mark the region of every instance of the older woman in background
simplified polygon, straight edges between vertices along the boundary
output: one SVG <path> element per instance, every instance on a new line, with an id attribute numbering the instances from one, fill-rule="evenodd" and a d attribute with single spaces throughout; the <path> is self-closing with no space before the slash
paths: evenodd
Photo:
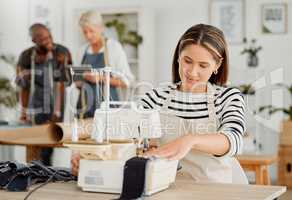
<path id="1" fill-rule="evenodd" d="M 116 74 L 122 74 L 122 76 L 115 76 L 115 73 L 111 76 L 110 83 L 110 99 L 115 101 L 119 100 L 117 88 L 122 87 L 122 88 L 127 87 L 134 78 L 129 66 L 126 55 L 121 45 L 118 41 L 104 37 L 103 33 L 104 29 L 102 18 L 100 13 L 92 10 L 82 14 L 79 24 L 88 43 L 81 48 L 78 54 L 77 63 L 91 65 L 95 69 L 100 69 L 106 66 L 110 66 L 113 72 L 119 72 Z M 105 76 L 91 73 L 84 73 L 84 81 L 75 83 L 80 90 L 80 94 L 77 106 L 80 112 L 78 113 L 80 118 L 89 118 L 94 116 L 94 111 L 100 107 L 100 102 L 103 100 L 101 84 L 103 84 L 105 80 Z"/>

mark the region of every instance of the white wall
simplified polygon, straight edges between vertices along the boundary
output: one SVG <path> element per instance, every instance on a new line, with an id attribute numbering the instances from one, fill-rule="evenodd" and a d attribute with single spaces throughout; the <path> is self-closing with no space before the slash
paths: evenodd
<path id="1" fill-rule="evenodd" d="M 28 23 L 28 0 L 20 1 L 22 0 L 13 0 L 11 1 L 7 0 L 3 0 L 0 4 L 1 4 L 0 9 L 1 9 L 0 16 L 0 25 L 1 23 L 0 32 L 2 37 L 0 39 L 0 52 L 6 52 L 15 54 L 13 55 L 18 55 L 22 50 L 23 48 L 27 46 L 29 42 L 28 35 L 28 29 L 27 31 Z"/>
<path id="2" fill-rule="evenodd" d="M 272 98 L 272 90 L 270 86 L 270 77 L 274 76 L 272 72 L 280 67 L 282 71 L 275 75 L 278 80 L 282 75 L 287 83 L 291 83 L 292 61 L 291 57 L 292 47 L 292 14 L 291 12 L 292 0 L 275 0 L 246 0 L 245 27 L 245 33 L 248 38 L 256 38 L 259 44 L 263 46 L 263 50 L 259 53 L 260 65 L 258 69 L 249 69 L 246 65 L 246 57 L 239 54 L 244 45 L 234 45 L 230 46 L 230 60 L 231 64 L 230 77 L 231 83 L 234 85 L 242 83 L 250 83 L 256 81 L 260 76 L 266 81 L 268 86 L 264 89 L 260 90 L 256 98 L 256 104 L 271 103 L 282 105 L 284 100 L 277 98 Z M 154 20 L 153 21 L 154 33 L 147 34 L 147 30 L 144 30 L 144 37 L 147 43 L 154 46 L 152 52 L 142 52 L 142 55 L 149 55 L 154 64 L 155 74 L 153 78 L 155 84 L 162 81 L 170 81 L 172 56 L 176 43 L 183 32 L 192 25 L 198 23 L 208 23 L 209 9 L 209 1 L 205 0 L 158 0 L 118 0 L 50 0 L 56 6 L 60 5 L 64 7 L 64 12 L 60 14 L 60 20 L 70 18 L 67 13 L 71 13 L 73 9 L 85 7 L 92 4 L 96 6 L 100 5 L 105 8 L 114 7 L 136 7 L 144 9 L 151 10 Z M 7 52 L 17 55 L 30 44 L 29 38 L 27 33 L 29 12 L 29 0 L 1 0 L 0 13 L 0 52 Z M 263 35 L 260 29 L 261 15 L 260 17 L 261 5 L 267 2 L 288 2 L 288 33 L 276 35 Z M 264 146 L 263 152 L 268 153 L 276 153 L 278 142 L 278 129 L 281 119 L 281 115 L 277 115 L 266 121 L 264 126 L 257 124 L 255 129 L 260 136 Z M 70 31 L 68 34 L 68 23 L 64 20 L 64 30 L 65 34 L 64 43 L 69 47 L 73 47 L 70 43 Z M 273 170 L 273 177 L 275 177 L 275 167 Z M 279 91 L 276 96 L 280 96 Z"/>
<path id="3" fill-rule="evenodd" d="M 102 7 L 134 7 L 147 8 L 153 11 L 155 19 L 154 29 L 155 51 L 155 58 L 156 77 L 157 81 L 170 80 L 170 70 L 173 51 L 177 41 L 183 32 L 192 25 L 198 23 L 208 23 L 209 9 L 209 1 L 205 0 L 180 0 L 179 2 L 175 0 L 162 0 L 158 1 L 152 0 L 143 1 L 131 0 L 122 0 L 118 1 L 110 0 L 50 0 L 56 6 L 64 6 L 64 18 L 68 20 L 68 9 L 74 9 L 84 7 L 88 7 L 88 5 L 102 5 Z M 266 69 L 273 69 L 277 67 L 287 67 L 289 71 L 292 62 L 289 58 L 289 53 L 292 47 L 288 44 L 292 42 L 292 34 L 288 29 L 288 34 L 276 35 L 264 35 L 260 33 L 260 14 L 261 4 L 267 2 L 279 2 L 279 0 L 246 0 L 246 36 L 249 38 L 257 38 L 259 43 L 263 46 L 264 50 L 260 52 L 260 63 Z M 14 53 L 16 56 L 26 47 L 30 46 L 30 41 L 27 29 L 29 25 L 29 0 L 2 0 L 1 4 L 0 21 L 1 25 L 0 30 L 0 45 L 1 51 Z M 247 69 L 245 57 L 240 55 L 243 45 L 234 45 L 230 46 L 231 64 L 231 78 L 232 82 L 238 82 L 245 81 L 245 78 L 238 77 L 239 73 L 234 73 L 238 70 Z M 289 28 L 291 31 L 292 19 L 292 15 L 288 15 Z M 281 53 L 275 58 L 275 52 L 279 52 L 281 49 Z M 67 42 L 65 37 L 65 44 L 70 47 L 72 45 Z M 289 5 L 288 7 L 292 5 L 292 1 L 286 0 Z M 289 79 L 288 73 L 285 73 L 286 79 Z M 64 24 L 66 28 L 66 20 Z M 61 14 L 59 17 L 62 18 Z"/>
<path id="4" fill-rule="evenodd" d="M 292 28 L 292 14 L 291 12 L 292 0 L 285 1 L 273 0 L 258 0 L 256 1 L 248 0 L 246 6 L 246 34 L 248 38 L 258 38 L 258 44 L 263 45 L 263 50 L 259 53 L 260 59 L 260 65 L 258 70 L 249 70 L 249 72 L 246 70 L 241 73 L 237 73 L 236 77 L 235 67 L 233 70 L 233 78 L 241 79 L 242 82 L 252 78 L 253 76 L 254 82 L 260 78 L 265 79 L 267 85 L 258 91 L 257 96 L 256 105 L 258 106 L 262 105 L 273 104 L 281 107 L 287 105 L 287 103 L 291 103 L 291 99 L 288 95 L 284 100 L 283 90 L 278 90 L 270 85 L 284 79 L 284 82 L 291 84 L 292 60 L 290 59 L 292 50 Z M 272 3 L 275 2 L 288 2 L 288 34 L 268 35 L 262 34 L 260 28 L 261 17 L 259 14 L 261 10 L 261 5 L 264 3 Z M 275 154 L 278 148 L 279 134 L 279 130 L 283 116 L 282 114 L 277 114 L 271 117 L 261 115 L 261 120 L 263 116 L 263 123 L 259 123 L 259 120 L 256 120 L 256 132 L 260 139 L 260 141 L 263 145 L 262 152 L 269 154 Z M 238 48 L 235 47 L 231 49 L 233 61 L 231 66 L 237 66 L 236 68 L 244 68 L 245 60 L 242 61 L 242 56 L 234 56 L 235 53 L 239 54 Z M 277 170 L 275 165 L 271 168 L 272 174 L 272 179 L 276 179 Z M 249 107 L 254 107 L 250 103 Z"/>

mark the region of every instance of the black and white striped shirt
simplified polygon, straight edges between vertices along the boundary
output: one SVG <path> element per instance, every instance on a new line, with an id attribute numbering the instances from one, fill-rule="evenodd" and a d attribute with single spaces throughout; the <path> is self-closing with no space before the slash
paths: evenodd
<path id="1" fill-rule="evenodd" d="M 231 156 L 235 155 L 241 152 L 243 147 L 243 136 L 245 132 L 246 128 L 245 121 L 245 106 L 244 99 L 240 92 L 237 88 L 225 87 L 214 85 L 213 86 L 215 90 L 214 99 L 216 114 L 219 121 L 219 125 L 218 132 L 222 133 L 228 137 L 230 144 L 230 148 L 227 154 Z M 202 94 L 187 93 L 176 90 L 176 86 L 171 84 L 165 86 L 159 87 L 148 92 L 141 98 L 141 102 L 144 108 L 151 109 L 161 109 L 164 104 L 166 103 L 166 99 L 170 97 L 169 105 L 168 107 L 169 113 L 182 118 L 189 119 L 199 119 L 208 118 L 207 97 L 206 93 Z M 171 98 L 169 94 L 171 90 L 175 90 L 174 94 Z"/>

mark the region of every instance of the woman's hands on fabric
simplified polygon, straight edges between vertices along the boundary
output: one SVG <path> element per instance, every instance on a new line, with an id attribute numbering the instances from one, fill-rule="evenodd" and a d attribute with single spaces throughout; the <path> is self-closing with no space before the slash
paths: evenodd
<path id="1" fill-rule="evenodd" d="M 83 74 L 85 80 L 91 82 L 92 83 L 96 83 L 100 81 L 101 79 L 102 78 L 98 75 L 90 72 L 85 72 L 84 75 Z"/>
<path id="2" fill-rule="evenodd" d="M 77 176 L 78 175 L 79 167 L 80 158 L 80 154 L 76 153 L 74 153 L 71 158 L 71 163 L 72 171 L 71 171 L 74 176 Z"/>
<path id="3" fill-rule="evenodd" d="M 178 160 L 183 158 L 192 148 L 194 144 L 194 136 L 190 135 L 185 135 L 183 136 L 178 138 L 162 146 L 155 149 L 153 149 L 143 154 L 143 158 L 144 157 L 148 158 L 149 157 L 166 158 L 172 160 Z"/>

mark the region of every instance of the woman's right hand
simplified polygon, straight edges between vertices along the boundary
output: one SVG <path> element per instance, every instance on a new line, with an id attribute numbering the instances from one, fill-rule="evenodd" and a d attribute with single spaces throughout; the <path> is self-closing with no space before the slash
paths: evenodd
<path id="1" fill-rule="evenodd" d="M 21 114 L 20 118 L 20 122 L 23 123 L 28 123 L 29 122 L 28 117 L 26 114 Z"/>
<path id="2" fill-rule="evenodd" d="M 20 120 L 19 118 L 20 122 L 21 123 L 27 124 L 30 123 L 30 117 L 27 113 L 26 115 L 26 109 L 24 109 L 21 111 Z"/>
<path id="3" fill-rule="evenodd" d="M 77 176 L 78 174 L 79 169 L 80 155 L 79 153 L 74 153 L 73 155 L 72 153 L 71 160 L 71 165 L 72 169 L 71 171 L 74 176 Z"/>

